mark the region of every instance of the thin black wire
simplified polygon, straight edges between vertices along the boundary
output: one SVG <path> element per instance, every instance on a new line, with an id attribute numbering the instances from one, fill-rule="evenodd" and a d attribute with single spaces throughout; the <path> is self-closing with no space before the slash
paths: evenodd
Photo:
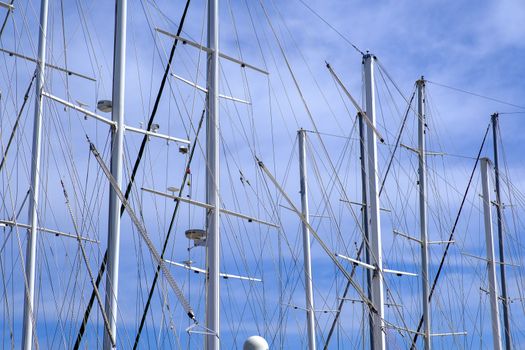
<path id="1" fill-rule="evenodd" d="M 517 105 L 506 101 L 501 100 L 491 97 L 468 91 L 463 89 L 458 88 L 435 82 L 427 80 L 425 80 L 426 82 L 431 83 L 435 85 L 453 90 L 481 98 L 514 107 L 525 110 L 524 106 Z M 507 113 L 505 114 L 509 114 L 511 113 Z"/>
<path id="2" fill-rule="evenodd" d="M 469 179 L 462 201 L 457 214 L 442 257 L 435 277 L 429 294 L 429 303 L 431 300 L 434 292 L 439 278 L 443 268 L 445 260 L 454 237 L 453 237 L 463 209 L 477 166 L 491 125 L 489 124 L 486 130 L 480 147 L 477 155 L 476 160 Z M 423 322 L 423 315 L 421 317 L 410 348 L 412 350 L 416 350 L 416 344 Z"/>
<path id="3" fill-rule="evenodd" d="M 361 50 L 353 43 L 339 31 L 332 25 L 314 10 L 307 4 L 302 0 L 297 0 L 317 17 L 331 29 L 336 33 L 353 48 L 359 53 L 363 56 L 366 54 Z"/>
<path id="4" fill-rule="evenodd" d="M 16 120 L 14 125 L 9 139 L 6 148 L 3 153 L 2 159 L 0 163 L 0 172 L 3 167 L 7 158 L 8 152 L 9 150 L 13 140 L 16 134 L 22 114 L 27 103 L 30 91 L 33 83 L 36 76 L 36 72 L 35 72 L 24 95 L 24 99 Z"/>
<path id="5" fill-rule="evenodd" d="M 178 43 L 178 39 L 175 39 L 171 49 L 169 58 L 159 89 L 148 123 L 146 130 L 150 130 L 157 112 L 164 89 L 170 70 L 176 48 Z M 84 333 L 95 298 L 95 290 L 93 289 L 87 306 L 83 318 L 73 349 L 78 350 Z M 146 134 L 143 139 L 133 168 L 132 173 L 125 192 L 125 198 L 128 199 L 130 194 L 133 183 L 148 140 L 148 136 Z M 106 250 L 101 265 L 99 269 L 96 281 L 96 286 L 99 286 L 105 271 L 107 260 L 107 248 Z M 190 0 L 187 0 L 177 32 L 177 37 L 181 34 L 184 22 L 189 8 Z M 122 205 L 120 211 L 120 216 L 124 213 L 125 209 L 124 205 Z"/>
<path id="6" fill-rule="evenodd" d="M 408 104 L 407 109 L 404 116 L 401 127 L 398 134 L 395 145 L 386 170 L 383 179 L 378 195 L 380 196 L 384 188 L 387 177 L 392 165 L 394 158 L 396 152 L 399 147 L 399 146 L 403 131 L 404 130 L 409 113 L 410 112 L 412 103 L 415 96 L 415 90 L 414 90 Z"/>
<path id="7" fill-rule="evenodd" d="M 5 28 L 10 15 L 12 11 L 10 10 L 8 10 L 3 22 L 3 23 L 0 29 L 0 39 L 2 35 Z M 13 4 L 15 0 L 11 0 L 10 5 L 14 5 Z"/>

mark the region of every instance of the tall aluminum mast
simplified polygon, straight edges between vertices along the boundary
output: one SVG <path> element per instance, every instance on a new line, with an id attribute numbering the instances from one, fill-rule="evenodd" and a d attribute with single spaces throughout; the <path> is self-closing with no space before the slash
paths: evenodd
<path id="1" fill-rule="evenodd" d="M 488 269 L 489 295 L 491 307 L 493 344 L 494 350 L 502 350 L 501 340 L 500 327 L 497 288 L 497 283 L 495 263 L 495 258 L 493 238 L 492 219 L 491 207 L 492 203 L 490 198 L 489 181 L 488 171 L 489 167 L 489 160 L 486 158 L 481 158 L 481 165 L 482 186 L 483 198 L 484 219 L 486 238 L 486 249 Z"/>
<path id="2" fill-rule="evenodd" d="M 308 344 L 310 350 L 316 350 L 315 331 L 315 316 L 313 296 L 311 263 L 310 242 L 310 233 L 306 223 L 309 223 L 309 215 L 308 192 L 307 180 L 306 161 L 306 131 L 302 129 L 298 130 L 299 148 L 300 176 L 300 187 L 302 214 L 305 220 L 302 224 L 303 246 L 304 267 L 305 279 L 305 290 L 306 304 L 307 322 Z"/>
<path id="3" fill-rule="evenodd" d="M 425 82 L 422 76 L 421 79 L 416 82 L 417 86 L 418 98 L 418 147 L 419 169 L 419 192 L 420 236 L 421 243 L 422 295 L 423 323 L 423 332 L 424 346 L 425 350 L 431 350 L 431 345 L 430 309 L 429 302 L 429 284 L 428 261 L 428 248 L 427 225 L 427 209 L 426 158 L 426 151 L 425 128 L 426 124 L 425 91 Z"/>
<path id="4" fill-rule="evenodd" d="M 219 0 L 208 0 L 208 46 L 210 50 L 207 55 L 207 113 L 206 168 L 206 189 L 207 203 L 213 207 L 207 213 L 206 263 L 207 267 L 206 296 L 206 328 L 209 333 L 206 337 L 206 349 L 211 350 L 220 350 L 220 300 L 219 296 L 220 290 L 220 273 L 219 268 L 220 256 L 219 185 L 219 81 Z"/>
<path id="5" fill-rule="evenodd" d="M 113 76 L 112 105 L 112 119 L 116 124 L 116 129 L 113 130 L 112 139 L 111 168 L 111 173 L 121 188 L 122 181 L 122 166 L 124 127 L 125 71 L 126 61 L 125 57 L 126 51 L 127 2 L 127 0 L 116 0 Z M 106 330 L 104 334 L 103 347 L 105 350 L 113 348 L 113 343 L 110 336 L 112 335 L 116 342 L 117 319 L 119 263 L 120 247 L 120 212 L 121 202 L 116 192 L 110 184 L 109 201 L 108 228 L 108 250 L 107 271 L 106 288 L 105 311 L 109 320 L 111 335 Z"/>
<path id="6" fill-rule="evenodd" d="M 41 140 L 42 132 L 42 97 L 41 93 L 43 89 L 45 78 L 46 46 L 48 14 L 48 0 L 41 0 L 40 17 L 38 55 L 35 94 L 35 106 L 33 136 L 31 167 L 31 190 L 29 206 L 29 219 L 30 229 L 28 233 L 26 250 L 25 281 L 23 328 L 22 345 L 22 349 L 27 350 L 31 349 L 33 341 L 33 334 L 36 330 L 34 325 L 35 319 L 34 307 L 35 275 L 36 249 L 37 242 L 38 210 L 40 179 Z"/>
<path id="7" fill-rule="evenodd" d="M 368 248 L 370 253 L 370 261 L 375 267 L 372 277 L 372 301 L 375 311 L 372 315 L 373 331 L 372 330 L 373 338 L 371 344 L 373 350 L 385 350 L 384 307 L 384 293 L 382 259 L 382 242 L 381 238 L 378 185 L 377 158 L 377 137 L 374 129 L 376 124 L 375 100 L 374 62 L 375 58 L 372 54 L 367 54 L 363 56 L 365 83 L 366 109 L 366 114 L 372 125 L 367 125 L 367 144 L 368 164 L 369 216 L 369 228 L 370 239 Z"/>

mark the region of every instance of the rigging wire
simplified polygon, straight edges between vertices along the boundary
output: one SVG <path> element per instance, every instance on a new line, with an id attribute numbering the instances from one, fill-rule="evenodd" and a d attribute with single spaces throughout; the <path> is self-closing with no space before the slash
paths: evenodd
<path id="1" fill-rule="evenodd" d="M 187 314 L 196 324 L 198 323 L 196 319 L 193 311 L 176 282 L 167 268 L 160 255 L 156 250 L 144 227 L 139 220 L 121 191 L 115 178 L 111 175 L 110 171 L 105 164 L 93 143 L 87 139 L 90 145 L 90 149 L 93 153 L 97 161 L 101 167 L 104 173 L 117 193 L 118 196 L 124 205 L 133 222 L 136 226 L 138 230 L 156 261 L 160 265 L 165 277 L 172 288 Z"/>
<path id="2" fill-rule="evenodd" d="M 76 220 L 72 209 L 70 204 L 69 197 L 64 184 L 62 180 L 60 181 L 63 191 L 63 193 L 68 211 L 72 220 L 74 229 L 77 236 L 77 241 L 82 254 L 83 259 L 89 274 L 90 280 L 96 294 L 97 301 L 99 305 L 103 318 L 105 328 L 109 335 L 113 347 L 117 346 L 116 345 L 116 341 L 111 331 L 108 320 L 107 315 L 104 310 L 104 307 L 99 293 L 94 281 L 92 272 L 90 267 L 88 258 L 83 245 Z"/>
<path id="3" fill-rule="evenodd" d="M 62 35 L 63 55 L 64 57 L 64 67 L 67 72 L 68 68 L 67 52 L 66 35 L 66 31 L 64 13 L 64 0 L 60 0 L 60 15 L 61 17 Z M 65 74 L 65 82 L 66 96 L 70 96 L 69 81 L 69 74 Z"/>
<path id="4" fill-rule="evenodd" d="M 500 128 L 498 128 L 498 140 L 500 140 L 502 152 L 501 151 L 505 172 L 500 172 L 501 180 L 506 184 L 507 194 L 511 209 L 512 219 L 510 220 L 512 223 L 515 236 L 507 235 L 510 239 L 514 238 L 517 242 L 513 244 L 509 244 L 508 247 L 515 248 L 515 251 L 518 256 L 517 260 L 520 259 L 520 250 L 523 245 L 521 241 L 517 225 L 519 220 L 517 212 L 513 205 L 515 198 L 519 201 L 517 197 L 521 195 L 519 190 L 514 191 L 510 188 L 515 186 L 511 181 L 509 173 L 509 167 L 507 161 L 507 159 Z M 517 291 L 519 295 L 518 301 L 519 299 L 522 309 L 525 311 L 524 297 L 522 289 L 518 283 L 517 285 Z M 523 273 L 521 269 L 517 271 L 523 282 Z M 510 233 L 510 229 L 506 224 L 506 231 Z M 510 297 L 508 302 L 512 303 L 513 301 Z M 517 342 L 517 337 L 513 339 Z M 520 328 L 514 327 L 515 330 Z M 503 206 L 504 209 L 506 206 Z"/>
<path id="5" fill-rule="evenodd" d="M 385 184 L 387 178 L 393 162 L 396 152 L 399 147 L 402 134 L 406 124 L 407 118 L 411 109 L 411 107 L 416 91 L 414 90 L 408 103 L 407 109 L 404 116 L 396 141 L 394 145 L 394 149 L 393 150 L 383 178 L 379 192 L 380 196 L 384 188 Z"/>
<path id="6" fill-rule="evenodd" d="M 433 81 L 425 80 L 426 82 L 442 87 L 459 92 L 467 94 L 478 97 L 484 99 L 499 103 L 525 110 L 525 106 L 523 106 L 512 103 L 495 98 L 488 96 L 469 91 L 459 88 L 454 87 Z M 524 113 L 522 112 L 516 112 L 519 113 Z M 507 113 L 505 114 L 509 114 L 511 113 Z"/>
<path id="7" fill-rule="evenodd" d="M 24 99 L 16 120 L 14 125 L 9 139 L 5 149 L 3 152 L 2 159 L 0 163 L 0 171 L 1 171 L 6 161 L 9 149 L 16 134 L 17 129 L 19 125 L 20 119 L 27 102 L 32 85 L 36 76 L 36 72 L 35 72 L 24 95 Z"/>
<path id="8" fill-rule="evenodd" d="M 363 56 L 366 54 L 360 49 L 345 36 L 325 19 L 311 7 L 302 0 L 297 0 L 317 17 L 331 29 L 346 42 L 355 50 Z"/>
<path id="9" fill-rule="evenodd" d="M 4 19 L 4 20 L 0 29 L 0 39 L 2 36 L 3 32 L 5 28 L 10 15 L 11 15 L 12 10 L 8 10 Z M 10 5 L 13 5 L 15 0 L 11 0 Z"/>

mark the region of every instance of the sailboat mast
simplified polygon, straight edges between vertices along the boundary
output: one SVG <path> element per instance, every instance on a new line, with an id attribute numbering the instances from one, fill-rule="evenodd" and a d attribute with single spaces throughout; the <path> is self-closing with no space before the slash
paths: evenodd
<path id="1" fill-rule="evenodd" d="M 491 116 L 493 135 L 494 165 L 495 169 L 496 204 L 496 206 L 499 251 L 501 283 L 502 285 L 501 289 L 502 293 L 501 297 L 503 302 L 503 315 L 505 339 L 505 346 L 506 350 L 512 350 L 512 342 L 510 330 L 510 315 L 506 282 L 506 270 L 504 248 L 503 230 L 501 198 L 500 191 L 498 152 L 498 134 L 497 134 L 499 119 L 498 113 L 495 113 Z"/>
<path id="2" fill-rule="evenodd" d="M 124 128 L 125 67 L 127 12 L 127 0 L 116 0 L 113 76 L 112 103 L 112 119 L 116 124 L 116 129 L 113 130 L 112 139 L 111 166 L 111 173 L 121 188 L 122 181 L 122 164 Z M 117 195 L 116 191 L 110 185 L 109 200 L 108 229 L 108 254 L 106 288 L 105 311 L 108 317 L 111 335 L 105 330 L 103 342 L 103 347 L 105 350 L 113 348 L 112 336 L 116 342 L 117 320 L 119 263 L 120 237 L 120 212 L 121 202 Z"/>
<path id="3" fill-rule="evenodd" d="M 40 15 L 38 55 L 35 94 L 35 106 L 32 148 L 31 171 L 31 192 L 29 206 L 29 219 L 30 229 L 28 234 L 26 253 L 24 307 L 22 349 L 27 350 L 32 348 L 34 328 L 35 326 L 34 300 L 35 284 L 35 271 L 38 218 L 38 210 L 40 179 L 41 147 L 42 127 L 42 114 L 43 106 L 41 93 L 43 89 L 45 78 L 46 45 L 48 17 L 48 0 L 41 0 Z"/>
<path id="4" fill-rule="evenodd" d="M 492 220 L 491 205 L 492 205 L 490 197 L 488 172 L 489 160 L 486 158 L 481 158 L 481 165 L 482 187 L 483 198 L 484 219 L 486 238 L 486 249 L 488 269 L 489 295 L 491 307 L 493 342 L 494 350 L 502 350 L 500 329 L 499 310 L 498 306 L 497 285 L 495 262 L 495 258 L 493 238 Z"/>
<path id="5" fill-rule="evenodd" d="M 307 327 L 309 350 L 316 350 L 315 333 L 315 319 L 313 295 L 311 263 L 310 242 L 310 233 L 305 222 L 302 223 L 303 245 L 305 284 L 306 310 L 307 316 Z M 300 187 L 302 214 L 306 222 L 309 223 L 309 215 L 308 192 L 307 180 L 306 161 L 306 131 L 302 129 L 298 130 L 299 148 L 300 176 Z"/>
<path id="6" fill-rule="evenodd" d="M 425 134 L 426 120 L 425 97 L 425 81 L 422 76 L 421 79 L 416 82 L 418 95 L 418 142 L 419 170 L 419 192 L 420 236 L 421 243 L 422 295 L 423 323 L 424 329 L 423 333 L 424 345 L 425 350 L 431 350 L 430 312 L 429 297 L 428 251 L 427 222 L 427 207 L 426 160 L 426 145 Z"/>
<path id="7" fill-rule="evenodd" d="M 206 328 L 209 333 L 206 337 L 206 349 L 211 350 L 219 350 L 220 344 L 219 322 L 220 318 L 220 301 L 219 297 L 220 289 L 219 283 L 220 279 L 219 262 L 220 262 L 219 201 L 219 102 L 219 0 L 208 0 L 208 46 L 210 50 L 207 55 L 207 106 L 206 175 L 206 189 L 207 203 L 213 208 L 207 211 L 206 223 L 207 227 L 206 250 L 207 275 L 206 288 Z"/>
<path id="8" fill-rule="evenodd" d="M 372 54 L 367 54 L 363 56 L 365 84 L 366 108 L 366 113 L 372 125 L 367 125 L 367 138 L 368 170 L 369 210 L 370 240 L 368 246 L 371 262 L 375 267 L 372 277 L 372 301 L 375 311 L 372 315 L 373 331 L 372 330 L 373 337 L 371 341 L 371 348 L 374 350 L 385 350 L 384 317 L 384 294 L 382 260 L 382 244 L 381 237 L 378 186 L 377 157 L 377 137 L 374 129 L 376 124 L 375 100 L 374 62 L 375 58 Z"/>

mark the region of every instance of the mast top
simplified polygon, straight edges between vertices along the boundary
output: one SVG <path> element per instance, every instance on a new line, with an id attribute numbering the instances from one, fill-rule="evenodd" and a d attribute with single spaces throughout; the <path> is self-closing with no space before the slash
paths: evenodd
<path id="1" fill-rule="evenodd" d="M 363 62 L 367 59 L 371 58 L 376 59 L 378 58 L 373 54 L 371 53 L 367 50 L 365 54 L 363 56 Z"/>

